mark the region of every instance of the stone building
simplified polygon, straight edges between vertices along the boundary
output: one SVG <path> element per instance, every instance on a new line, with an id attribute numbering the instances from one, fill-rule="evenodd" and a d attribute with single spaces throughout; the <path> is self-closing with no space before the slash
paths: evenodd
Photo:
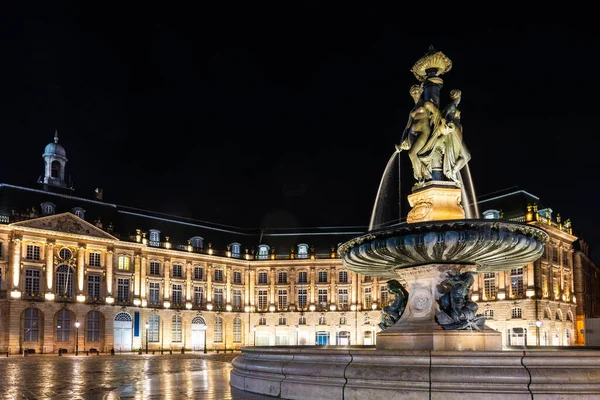
<path id="1" fill-rule="evenodd" d="M 47 165 L 36 189 L 0 183 L 0 351 L 16 353 L 26 350 L 47 353 L 64 349 L 69 352 L 95 350 L 204 351 L 236 349 L 245 345 L 374 344 L 381 316 L 380 308 L 390 302 L 385 281 L 347 271 L 337 255 L 337 245 L 366 231 L 368 227 L 350 227 L 286 229 L 252 229 L 236 228 L 104 202 L 100 188 L 92 198 L 79 197 L 64 180 L 67 157 L 57 135 L 42 155 Z M 576 340 L 575 324 L 577 263 L 573 261 L 573 243 L 577 238 L 571 234 L 570 222 L 552 216 L 552 209 L 542 207 L 538 198 L 521 190 L 480 201 L 483 218 L 515 220 L 539 225 L 552 237 L 541 260 L 502 273 L 480 274 L 471 294 L 492 327 L 502 332 L 505 345 L 574 345 Z"/>

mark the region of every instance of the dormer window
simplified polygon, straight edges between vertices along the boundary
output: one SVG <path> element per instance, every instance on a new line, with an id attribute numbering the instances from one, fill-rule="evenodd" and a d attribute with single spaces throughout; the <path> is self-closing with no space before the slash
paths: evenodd
<path id="1" fill-rule="evenodd" d="M 154 246 L 159 246 L 160 244 L 160 231 L 155 229 L 150 229 L 149 232 L 149 245 Z"/>
<path id="2" fill-rule="evenodd" d="M 54 204 L 50 202 L 44 202 L 46 203 L 41 203 L 41 208 L 43 216 L 44 215 L 53 215 L 55 212 L 55 204 Z"/>
<path id="3" fill-rule="evenodd" d="M 72 211 L 76 216 L 82 219 L 84 219 L 85 214 L 85 210 L 79 207 L 74 207 Z"/>
<path id="4" fill-rule="evenodd" d="M 297 258 L 308 258 L 308 245 L 306 244 L 299 244 L 298 247 Z"/>
<path id="5" fill-rule="evenodd" d="M 240 243 L 231 243 L 230 245 L 231 253 L 231 257 L 236 258 L 240 258 L 240 247 L 241 247 Z"/>
<path id="6" fill-rule="evenodd" d="M 500 217 L 500 212 L 497 210 L 487 210 L 482 213 L 484 219 L 499 219 Z"/>
<path id="7" fill-rule="evenodd" d="M 204 239 L 202 237 L 198 236 L 193 236 L 195 237 L 190 238 L 190 244 L 196 249 L 202 249 L 203 247 L 203 243 Z"/>
<path id="8" fill-rule="evenodd" d="M 258 246 L 257 260 L 258 259 L 268 259 L 269 255 L 269 246 L 267 245 L 262 244 Z"/>

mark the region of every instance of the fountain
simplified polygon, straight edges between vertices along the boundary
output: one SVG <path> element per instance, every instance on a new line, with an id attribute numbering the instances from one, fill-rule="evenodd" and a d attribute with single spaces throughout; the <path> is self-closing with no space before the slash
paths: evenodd
<path id="1" fill-rule="evenodd" d="M 476 273 L 502 271 L 531 263 L 541 256 L 548 235 L 540 228 L 524 223 L 478 219 L 476 208 L 467 215 L 461 201 L 467 190 L 459 172 L 467 166 L 471 155 L 464 143 L 459 107 L 461 91 L 450 91 L 450 103 L 442 110 L 440 106 L 441 76 L 452 68 L 451 60 L 440 51 L 431 48 L 410 70 L 421 83 L 411 86 L 410 93 L 415 103 L 395 154 L 390 159 L 383 177 L 388 174 L 394 159 L 407 152 L 416 182 L 407 198 L 410 206 L 406 221 L 374 229 L 384 178 L 379 188 L 369 231 L 340 245 L 338 251 L 345 267 L 357 273 L 387 279 L 388 292 L 396 296 L 393 303 L 384 307 L 375 349 L 362 346 L 329 347 L 303 346 L 244 348 L 242 354 L 233 361 L 231 384 L 238 389 L 291 399 L 384 399 L 394 398 L 429 399 L 453 396 L 482 399 L 559 398 L 597 398 L 600 394 L 600 355 L 590 350 L 543 351 L 539 349 L 518 351 L 503 350 L 500 333 L 486 326 L 484 317 L 477 313 L 478 307 L 469 295 Z M 472 193 L 472 183 L 468 172 L 469 189 Z"/>

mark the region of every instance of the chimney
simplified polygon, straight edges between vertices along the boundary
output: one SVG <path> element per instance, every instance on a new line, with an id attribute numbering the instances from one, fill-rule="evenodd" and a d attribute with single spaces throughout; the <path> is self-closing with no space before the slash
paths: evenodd
<path id="1" fill-rule="evenodd" d="M 96 188 L 95 191 L 95 198 L 98 200 L 102 201 L 103 199 L 103 189 L 101 188 Z"/>

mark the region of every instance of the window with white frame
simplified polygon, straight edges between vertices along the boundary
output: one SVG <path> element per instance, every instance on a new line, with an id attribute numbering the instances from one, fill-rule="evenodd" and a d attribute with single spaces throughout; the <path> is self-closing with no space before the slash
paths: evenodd
<path id="1" fill-rule="evenodd" d="M 56 207 L 53 203 L 49 202 L 46 202 L 41 204 L 41 209 L 43 214 L 46 215 L 51 215 L 55 213 L 55 207 Z"/>
<path id="2" fill-rule="evenodd" d="M 345 316 L 341 316 L 343 317 L 340 317 L 340 321 L 339 324 L 341 325 L 345 325 L 347 324 L 347 320 Z"/>
<path id="3" fill-rule="evenodd" d="M 298 284 L 304 284 L 308 283 L 308 275 L 307 271 L 300 271 L 298 274 Z"/>
<path id="4" fill-rule="evenodd" d="M 129 271 L 130 269 L 130 258 L 127 256 L 119 256 L 118 259 L 118 270 L 125 271 Z"/>
<path id="5" fill-rule="evenodd" d="M 62 296 L 69 297 L 73 297 L 73 285 L 74 273 L 73 268 L 63 264 L 57 267 L 56 272 L 56 284 L 55 286 L 56 294 Z"/>
<path id="6" fill-rule="evenodd" d="M 172 317 L 172 342 L 177 343 L 181 343 L 182 341 L 182 316 L 177 314 Z"/>
<path id="7" fill-rule="evenodd" d="M 304 258 L 308 258 L 308 245 L 306 244 L 300 244 L 299 243 L 298 248 L 297 258 L 304 259 Z"/>
<path id="8" fill-rule="evenodd" d="M 385 306 L 387 306 L 389 303 L 389 298 L 387 285 L 383 285 L 385 286 L 380 286 L 380 300 L 382 307 Z"/>
<path id="9" fill-rule="evenodd" d="M 484 289 L 485 299 L 492 300 L 490 299 L 495 299 L 496 295 L 496 284 L 495 273 L 491 272 L 493 273 L 484 273 Z"/>
<path id="10" fill-rule="evenodd" d="M 327 276 L 328 278 L 328 274 L 327 271 L 319 271 L 318 274 L 318 283 L 327 283 L 328 281 Z"/>
<path id="11" fill-rule="evenodd" d="M 224 281 L 223 276 L 223 270 L 219 269 L 215 269 L 214 272 L 214 281 L 217 282 L 222 282 Z"/>
<path id="12" fill-rule="evenodd" d="M 346 288 L 342 289 L 338 289 L 338 306 L 340 310 L 346 310 L 348 307 L 348 290 L 349 289 Z"/>
<path id="13" fill-rule="evenodd" d="M 484 315 L 486 319 L 493 319 L 494 317 L 494 310 L 492 309 L 487 309 L 484 311 Z"/>
<path id="14" fill-rule="evenodd" d="M 306 325 L 306 318 L 304 316 L 300 316 L 302 317 L 299 317 L 298 324 L 301 325 Z"/>
<path id="15" fill-rule="evenodd" d="M 129 297 L 130 279 L 122 278 L 118 278 L 117 281 L 117 298 L 119 302 L 129 302 Z"/>
<path id="16" fill-rule="evenodd" d="M 73 214 L 74 214 L 78 217 L 82 219 L 84 219 L 85 214 L 85 210 L 79 207 L 77 207 L 73 209 Z"/>
<path id="17" fill-rule="evenodd" d="M 222 317 L 217 316 L 215 319 L 214 330 L 214 337 L 213 341 L 216 343 L 220 343 L 223 342 L 223 322 Z"/>
<path id="18" fill-rule="evenodd" d="M 57 314 L 57 329 L 56 333 L 57 335 L 56 342 L 70 342 L 71 320 L 71 311 L 63 308 L 63 309 L 59 310 Z"/>
<path id="19" fill-rule="evenodd" d="M 278 308 L 279 310 L 283 310 L 287 309 L 288 301 L 288 294 L 287 290 L 280 290 L 282 289 L 278 290 Z"/>
<path id="20" fill-rule="evenodd" d="M 219 308 L 223 306 L 223 289 L 221 288 L 214 288 L 213 293 L 213 302 L 215 307 Z"/>
<path id="21" fill-rule="evenodd" d="M 278 284 L 287 284 L 288 281 L 287 276 L 287 272 L 283 271 L 279 271 L 281 272 L 278 272 Z"/>
<path id="22" fill-rule="evenodd" d="M 233 323 L 233 342 L 236 343 L 241 343 L 242 339 L 242 323 L 241 318 L 234 318 Z"/>
<path id="23" fill-rule="evenodd" d="M 240 246 L 242 246 L 238 243 L 231 243 L 230 246 L 231 256 L 234 258 L 240 258 Z"/>
<path id="24" fill-rule="evenodd" d="M 190 239 L 190 243 L 194 248 L 201 249 L 203 248 L 203 238 L 199 236 L 195 236 L 191 238 Z"/>
<path id="25" fill-rule="evenodd" d="M 40 274 L 41 276 L 40 270 L 32 269 L 27 269 L 25 276 L 25 295 L 40 295 Z"/>
<path id="26" fill-rule="evenodd" d="M 364 288 L 364 303 L 366 308 L 369 309 L 371 308 L 372 302 L 372 296 L 371 289 L 369 286 L 368 288 Z"/>
<path id="27" fill-rule="evenodd" d="M 320 308 L 327 308 L 328 304 L 328 290 L 326 289 L 318 289 L 318 304 Z"/>
<path id="28" fill-rule="evenodd" d="M 287 321 L 285 317 L 284 316 L 280 316 L 278 321 L 278 325 L 287 325 Z"/>
<path id="29" fill-rule="evenodd" d="M 321 316 L 320 318 L 319 316 L 319 320 L 318 324 L 321 325 L 326 325 L 327 323 L 326 318 L 325 316 Z"/>
<path id="30" fill-rule="evenodd" d="M 89 255 L 89 265 L 95 267 L 100 267 L 101 265 L 101 254 L 97 252 L 90 252 Z"/>
<path id="31" fill-rule="evenodd" d="M 171 300 L 174 305 L 179 305 L 183 304 L 182 289 L 182 285 L 180 284 L 173 284 L 172 287 L 172 295 Z"/>
<path id="32" fill-rule="evenodd" d="M 160 283 L 156 282 L 150 282 L 149 285 L 149 301 L 151 305 L 156 305 L 160 303 Z"/>
<path id="33" fill-rule="evenodd" d="M 257 259 L 268 259 L 269 255 L 269 246 L 265 245 L 259 245 L 258 248 Z"/>
<path id="34" fill-rule="evenodd" d="M 88 298 L 91 300 L 99 300 L 101 295 L 100 292 L 101 283 L 101 279 L 100 275 L 88 275 Z"/>
<path id="35" fill-rule="evenodd" d="M 523 296 L 523 268 L 516 268 L 511 270 L 511 297 L 516 298 Z"/>
<path id="36" fill-rule="evenodd" d="M 204 304 L 204 289 L 203 287 L 195 286 L 194 289 L 194 304 L 197 306 L 203 306 Z"/>
<path id="37" fill-rule="evenodd" d="M 100 313 L 97 311 L 89 311 L 87 318 L 87 342 L 100 342 L 100 323 L 101 325 L 100 317 Z"/>
<path id="38" fill-rule="evenodd" d="M 73 255 L 70 249 L 64 247 L 62 248 L 61 248 L 59 252 L 59 256 L 61 259 L 66 261 L 71 259 Z"/>
<path id="39" fill-rule="evenodd" d="M 265 310 L 267 307 L 267 290 L 259 290 L 258 293 L 258 308 L 261 310 Z"/>
<path id="40" fill-rule="evenodd" d="M 234 271 L 233 274 L 233 283 L 236 284 L 241 284 L 242 282 L 242 273 L 239 271 Z"/>
<path id="41" fill-rule="evenodd" d="M 203 280 L 203 276 L 204 276 L 203 272 L 203 268 L 199 266 L 195 266 L 194 269 L 194 279 L 197 280 Z"/>
<path id="42" fill-rule="evenodd" d="M 514 319 L 518 319 L 522 318 L 522 309 L 518 307 L 516 307 L 512 309 L 512 313 L 511 318 Z"/>
<path id="43" fill-rule="evenodd" d="M 238 310 L 242 308 L 242 291 L 239 289 L 234 289 L 233 292 L 233 308 Z"/>
<path id="44" fill-rule="evenodd" d="M 301 308 L 306 308 L 307 304 L 307 289 L 298 289 L 298 306 Z"/>
<path id="45" fill-rule="evenodd" d="M 155 314 L 151 314 L 149 318 L 148 341 L 154 343 L 159 342 L 160 323 L 160 319 L 159 315 Z"/>
<path id="46" fill-rule="evenodd" d="M 266 325 L 266 319 L 265 317 L 261 317 L 260 316 L 258 325 Z"/>
<path id="47" fill-rule="evenodd" d="M 159 245 L 160 243 L 160 231 L 155 229 L 150 229 L 149 232 L 149 240 L 151 245 Z"/>
<path id="48" fill-rule="evenodd" d="M 267 284 L 268 282 L 268 275 L 266 271 L 260 271 L 258 274 L 258 284 Z"/>
<path id="49" fill-rule="evenodd" d="M 39 260 L 41 259 L 40 254 L 40 246 L 36 245 L 33 245 L 29 244 L 28 246 L 27 244 L 26 254 L 26 258 L 29 260 Z"/>
<path id="50" fill-rule="evenodd" d="M 339 271 L 338 276 L 338 283 L 348 283 L 348 272 L 346 271 Z"/>
<path id="51" fill-rule="evenodd" d="M 157 261 L 150 261 L 149 265 L 150 275 L 156 275 L 154 276 L 160 275 L 160 263 Z"/>
<path id="52" fill-rule="evenodd" d="M 183 277 L 183 268 L 182 264 L 173 264 L 172 267 L 172 276 L 175 277 Z"/>

